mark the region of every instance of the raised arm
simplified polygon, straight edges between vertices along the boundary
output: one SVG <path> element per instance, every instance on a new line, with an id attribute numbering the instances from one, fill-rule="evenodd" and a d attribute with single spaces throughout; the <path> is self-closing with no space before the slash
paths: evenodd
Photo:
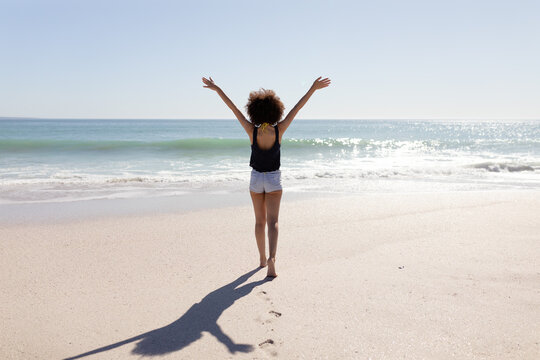
<path id="1" fill-rule="evenodd" d="M 300 109 L 304 106 L 315 91 L 329 86 L 331 82 L 329 78 L 325 78 L 319 77 L 314 82 L 310 88 L 304 96 L 300 100 L 290 111 L 287 115 L 282 121 L 278 123 L 279 133 L 282 134 L 284 133 L 296 116 Z"/>
<path id="2" fill-rule="evenodd" d="M 221 88 L 216 85 L 211 77 L 208 79 L 203 77 L 202 80 L 205 85 L 202 87 L 208 88 L 217 92 L 217 93 L 225 103 L 233 112 L 236 117 L 248 135 L 251 137 L 253 130 L 253 124 L 248 121 L 245 117 L 238 109 L 234 104 L 221 89 Z"/>

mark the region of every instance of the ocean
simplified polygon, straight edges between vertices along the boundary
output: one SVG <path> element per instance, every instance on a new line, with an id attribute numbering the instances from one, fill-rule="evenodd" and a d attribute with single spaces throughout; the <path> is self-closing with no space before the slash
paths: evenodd
<path id="1" fill-rule="evenodd" d="M 236 120 L 110 120 L 0 119 L 0 203 L 60 202 L 77 200 L 165 196 L 200 193 L 211 194 L 248 192 L 250 147 L 249 138 Z M 295 120 L 284 135 L 281 149 L 282 177 L 285 192 L 307 193 L 420 192 L 520 189 L 540 189 L 540 121 L 459 121 L 397 120 Z"/>

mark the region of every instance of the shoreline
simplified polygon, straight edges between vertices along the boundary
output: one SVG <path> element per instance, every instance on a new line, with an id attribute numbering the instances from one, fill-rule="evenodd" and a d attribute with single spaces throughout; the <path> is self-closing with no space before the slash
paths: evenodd
<path id="1" fill-rule="evenodd" d="M 197 211 L 234 207 L 251 206 L 251 199 L 248 190 L 244 192 L 195 192 L 170 196 L 136 197 L 105 199 L 87 199 L 64 201 L 52 201 L 21 203 L 0 203 L 0 224 L 5 226 L 56 223 L 63 223 L 76 221 L 105 219 L 111 217 L 125 217 L 173 214 L 182 214 Z M 284 190 L 282 204 L 301 200 L 335 198 L 387 197 L 409 195 L 430 196 L 456 194 L 507 194 L 515 193 L 520 194 L 529 192 L 540 194 L 540 189 L 512 188 L 510 189 L 482 189 L 430 191 L 368 192 L 363 193 L 323 192 L 301 192 Z"/>
<path id="2" fill-rule="evenodd" d="M 78 222 L 86 220 L 98 220 L 113 217 L 124 217 L 183 214 L 198 211 L 237 207 L 251 206 L 251 200 L 248 189 L 244 192 L 226 193 L 207 193 L 201 192 L 170 196 L 140 197 L 105 199 L 98 199 L 63 201 L 56 202 L 52 201 L 27 203 L 14 203 L 0 204 L 0 225 L 22 225 Z M 341 197 L 346 195 L 338 193 L 298 192 L 288 192 L 284 194 L 284 201 L 295 201 L 305 199 Z"/>

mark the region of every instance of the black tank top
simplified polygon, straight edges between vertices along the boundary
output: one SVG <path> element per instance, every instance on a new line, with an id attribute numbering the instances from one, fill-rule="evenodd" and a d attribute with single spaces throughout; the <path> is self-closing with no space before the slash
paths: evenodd
<path id="1" fill-rule="evenodd" d="M 275 133 L 275 141 L 273 145 L 270 149 L 264 150 L 259 148 L 257 144 L 257 127 L 254 127 L 253 138 L 253 143 L 251 146 L 252 151 L 251 153 L 250 166 L 257 171 L 262 172 L 266 172 L 275 171 L 279 169 L 280 165 L 280 150 L 279 137 L 278 126 L 276 125 L 272 127 L 274 127 Z"/>

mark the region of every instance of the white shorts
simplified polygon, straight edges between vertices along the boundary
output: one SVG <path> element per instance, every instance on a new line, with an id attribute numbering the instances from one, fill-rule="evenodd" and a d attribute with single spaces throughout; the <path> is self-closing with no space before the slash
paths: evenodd
<path id="1" fill-rule="evenodd" d="M 251 173 L 250 185 L 249 189 L 253 192 L 258 193 L 267 193 L 282 190 L 281 179 L 281 171 L 279 170 L 268 172 L 259 172 L 253 169 Z"/>

